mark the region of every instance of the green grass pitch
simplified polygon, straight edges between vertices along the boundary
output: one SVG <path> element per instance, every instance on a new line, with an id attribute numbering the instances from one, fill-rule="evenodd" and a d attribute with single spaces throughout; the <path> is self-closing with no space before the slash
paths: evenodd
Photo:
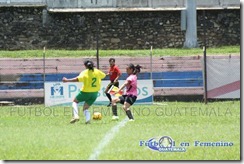
<path id="1" fill-rule="evenodd" d="M 100 151 L 98 150 L 105 137 L 112 133 L 111 129 L 118 126 L 126 117 L 121 105 L 118 105 L 118 113 L 120 117 L 120 121 L 112 121 L 111 118 L 112 113 L 110 108 L 103 106 L 92 106 L 90 109 L 91 113 L 95 111 L 101 112 L 103 116 L 102 120 L 93 120 L 90 125 L 85 125 L 83 114 L 80 109 L 80 121 L 74 124 L 70 124 L 71 114 L 71 107 L 44 107 L 43 105 L 27 106 L 2 106 L 0 109 L 0 160 L 87 160 L 96 150 L 100 152 L 95 159 L 100 160 L 240 160 L 240 101 L 223 101 L 221 102 L 212 102 L 205 104 L 198 102 L 168 102 L 156 103 L 153 105 L 135 105 L 131 107 L 135 120 L 134 122 L 127 122 L 122 126 L 117 128 L 117 132 L 110 136 Z M 147 141 L 151 138 L 159 138 L 163 136 L 170 136 L 175 142 L 175 146 L 180 146 L 185 148 L 186 152 L 161 152 L 153 150 L 144 145 L 140 145 L 140 141 Z M 233 143 L 231 146 L 205 146 L 195 145 L 197 141 L 198 143 L 212 142 L 221 142 Z M 182 143 L 188 143 L 184 146 L 181 146 Z"/>

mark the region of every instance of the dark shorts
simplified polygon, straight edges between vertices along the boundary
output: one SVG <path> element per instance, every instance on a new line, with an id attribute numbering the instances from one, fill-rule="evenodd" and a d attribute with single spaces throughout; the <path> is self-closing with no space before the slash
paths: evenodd
<path id="1" fill-rule="evenodd" d="M 112 80 L 108 85 L 106 89 L 107 90 L 109 90 L 114 84 L 114 86 L 119 87 L 119 82 L 117 82 L 113 83 Z"/>
<path id="2" fill-rule="evenodd" d="M 119 97 L 121 105 L 122 103 L 123 105 L 125 101 L 126 102 L 130 104 L 131 105 L 133 105 L 137 98 L 137 96 L 129 95 L 123 95 Z"/>

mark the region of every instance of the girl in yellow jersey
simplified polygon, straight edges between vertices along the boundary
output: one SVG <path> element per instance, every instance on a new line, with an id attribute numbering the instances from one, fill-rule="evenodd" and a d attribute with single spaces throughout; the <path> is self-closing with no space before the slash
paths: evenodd
<path id="1" fill-rule="evenodd" d="M 86 124 L 90 123 L 90 113 L 88 109 L 95 101 L 98 95 L 98 91 L 100 90 L 101 86 L 101 79 L 105 78 L 106 74 L 99 70 L 95 68 L 94 67 L 94 63 L 90 60 L 86 60 L 84 63 L 86 70 L 82 71 L 78 76 L 74 78 L 68 79 L 65 77 L 63 77 L 62 81 L 65 82 L 83 82 L 83 85 L 80 91 L 74 99 L 72 104 L 73 110 L 73 117 L 70 122 L 70 123 L 74 123 L 77 121 L 79 121 L 78 108 L 78 103 L 84 101 L 83 110 L 83 112 L 85 116 L 86 122 L 85 121 Z"/>

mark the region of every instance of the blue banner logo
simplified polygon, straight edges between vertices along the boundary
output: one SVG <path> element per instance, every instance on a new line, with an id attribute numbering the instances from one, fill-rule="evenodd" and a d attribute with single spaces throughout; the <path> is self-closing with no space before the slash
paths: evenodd
<path id="1" fill-rule="evenodd" d="M 62 83 L 54 83 L 52 87 L 50 87 L 51 91 L 51 95 L 50 98 L 64 98 L 64 87 L 60 84 Z"/>
<path id="2" fill-rule="evenodd" d="M 186 150 L 186 148 L 184 147 L 177 147 L 175 146 L 175 142 L 171 137 L 167 136 L 163 136 L 159 138 L 160 139 L 153 137 L 155 138 L 152 138 L 146 141 L 141 140 L 139 143 L 140 146 L 145 146 L 152 150 L 160 152 L 185 152 Z"/>

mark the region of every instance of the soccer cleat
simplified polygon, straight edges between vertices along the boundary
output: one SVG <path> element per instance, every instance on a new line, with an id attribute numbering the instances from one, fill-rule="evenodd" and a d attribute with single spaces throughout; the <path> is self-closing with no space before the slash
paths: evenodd
<path id="1" fill-rule="evenodd" d="M 70 122 L 71 124 L 79 121 L 79 118 L 74 118 L 76 117 L 72 118 Z"/>
<path id="2" fill-rule="evenodd" d="M 84 123 L 86 124 L 91 124 L 90 121 L 91 120 L 89 120 Z"/>
<path id="3" fill-rule="evenodd" d="M 129 122 L 134 122 L 136 120 L 132 119 L 129 119 Z"/>
<path id="4" fill-rule="evenodd" d="M 117 116 L 112 116 L 112 120 L 119 120 L 119 117 Z"/>

